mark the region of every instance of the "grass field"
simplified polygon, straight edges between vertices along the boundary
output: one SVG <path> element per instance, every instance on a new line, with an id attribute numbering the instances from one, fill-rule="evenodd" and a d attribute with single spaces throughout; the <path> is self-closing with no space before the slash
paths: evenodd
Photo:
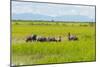
<path id="1" fill-rule="evenodd" d="M 21 65 L 38 64 L 45 64 L 56 63 L 75 62 L 94 61 L 96 60 L 95 51 L 95 22 L 91 27 L 91 23 L 85 22 L 77 22 L 73 23 L 69 22 L 68 23 L 62 22 L 49 22 L 43 21 L 45 22 L 25 21 L 27 22 L 19 21 L 13 21 L 12 24 L 12 63 L 16 65 Z M 46 36 L 46 37 L 50 36 L 54 36 L 56 37 L 60 36 L 62 37 L 62 41 L 60 42 L 30 42 L 26 43 L 25 40 L 26 37 L 33 34 L 36 34 L 42 36 Z M 68 41 L 67 36 L 67 35 L 69 31 L 70 33 L 75 35 L 80 39 L 77 41 Z"/>

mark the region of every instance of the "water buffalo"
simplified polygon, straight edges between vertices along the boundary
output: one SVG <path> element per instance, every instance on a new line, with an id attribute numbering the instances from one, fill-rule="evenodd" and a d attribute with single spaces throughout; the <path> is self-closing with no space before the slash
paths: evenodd
<path id="1" fill-rule="evenodd" d="M 47 40 L 47 38 L 46 37 L 38 36 L 37 36 L 36 40 L 42 42 L 48 41 Z"/>
<path id="2" fill-rule="evenodd" d="M 34 35 L 30 36 L 26 38 L 26 42 L 38 41 L 41 42 L 60 42 L 61 40 L 61 36 L 57 37 L 59 38 L 53 37 L 46 37 Z"/>
<path id="3" fill-rule="evenodd" d="M 56 41 L 57 42 L 56 38 L 54 37 L 48 37 L 48 41 Z"/>
<path id="4" fill-rule="evenodd" d="M 78 40 L 78 37 L 74 36 L 76 35 L 71 35 L 69 31 L 68 36 L 68 40 Z"/>
<path id="5" fill-rule="evenodd" d="M 37 35 L 33 35 L 31 36 L 30 36 L 26 38 L 26 42 L 28 42 L 31 41 L 29 42 L 36 41 L 36 39 Z"/>
<path id="6" fill-rule="evenodd" d="M 58 37 L 60 38 L 52 37 L 48 37 L 48 41 L 53 42 L 51 41 L 60 42 L 61 40 L 61 36 Z"/>

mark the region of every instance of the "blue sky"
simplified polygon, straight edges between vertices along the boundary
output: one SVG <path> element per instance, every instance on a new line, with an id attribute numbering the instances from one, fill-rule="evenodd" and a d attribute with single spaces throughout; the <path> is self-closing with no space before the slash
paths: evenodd
<path id="1" fill-rule="evenodd" d="M 34 14 L 37 15 L 35 14 L 39 15 L 43 15 L 52 17 L 56 17 L 65 16 L 63 17 L 68 16 L 77 16 L 75 17 L 79 16 L 83 16 L 88 18 L 92 20 L 89 21 L 95 21 L 95 7 L 93 6 L 87 6 L 73 5 L 69 5 L 57 4 L 43 3 L 29 2 L 24 2 L 12 1 L 12 17 L 13 17 L 20 14 L 20 15 L 23 14 L 29 14 L 27 13 L 34 15 Z M 77 21 L 76 19 L 75 21 Z M 84 20 L 85 22 L 85 19 Z"/>

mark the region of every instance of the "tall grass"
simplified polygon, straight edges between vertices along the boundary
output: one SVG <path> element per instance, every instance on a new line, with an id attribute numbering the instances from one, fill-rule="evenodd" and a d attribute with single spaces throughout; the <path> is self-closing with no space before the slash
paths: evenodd
<path id="1" fill-rule="evenodd" d="M 88 26 L 80 26 L 80 24 L 84 24 L 82 23 L 62 23 L 67 25 L 56 25 L 55 23 L 51 25 L 43 25 L 45 24 L 39 25 L 27 25 L 33 22 L 28 23 L 30 22 L 26 23 L 28 24 L 24 24 L 20 22 L 18 23 L 20 24 L 15 25 L 17 24 L 12 24 L 12 59 L 13 63 L 17 65 L 22 64 L 42 64 L 55 63 L 72 62 L 89 61 L 95 61 L 95 26 L 89 26 L 88 23 L 83 23 L 88 25 Z M 56 36 L 54 37 L 62 36 L 63 41 L 59 42 L 32 42 L 26 43 L 24 40 L 26 37 L 27 36 L 32 34 L 36 34 L 42 36 L 47 36 L 45 37 L 52 36 Z M 70 32 L 72 34 L 78 35 L 79 39 L 78 41 L 68 41 L 67 38 L 67 33 Z M 73 24 L 75 26 L 70 26 Z M 34 23 L 36 24 L 35 21 Z M 49 21 L 48 23 L 50 23 Z M 61 24 L 60 22 L 59 24 Z"/>

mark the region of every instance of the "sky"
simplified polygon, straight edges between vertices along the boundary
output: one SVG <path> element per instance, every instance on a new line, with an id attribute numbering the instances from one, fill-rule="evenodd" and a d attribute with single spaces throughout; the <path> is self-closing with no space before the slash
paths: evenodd
<path id="1" fill-rule="evenodd" d="M 27 15 L 27 18 L 26 18 L 25 17 L 25 13 L 26 15 L 29 14 L 34 15 L 32 16 L 35 21 L 35 19 L 36 19 L 40 20 L 38 19 L 43 16 L 52 17 L 52 18 L 56 18 L 56 22 L 57 20 L 60 21 L 67 21 L 68 19 L 68 21 L 72 19 L 73 22 L 74 21 L 93 21 L 94 23 L 95 19 L 95 7 L 93 6 L 89 6 L 75 5 L 69 5 L 65 4 L 67 5 L 62 4 L 58 4 L 44 3 L 29 2 L 12 1 L 12 19 L 23 19 L 25 18 L 26 19 L 28 20 L 30 19 L 27 19 L 29 17 Z M 35 15 L 39 15 L 41 17 L 36 17 L 34 18 L 33 16 L 37 16 Z M 79 19 L 75 18 L 77 19 L 73 19 L 75 17 L 76 17 L 78 16 Z M 24 17 L 23 16 L 20 15 L 24 15 Z M 70 18 L 70 19 L 67 18 L 71 17 Z M 49 20 L 46 18 L 45 18 L 45 19 Z M 24 18 L 20 18 L 22 17 Z M 60 18 L 61 16 L 61 20 Z M 63 16 L 63 20 L 62 18 Z M 32 18 L 31 19 L 32 21 Z M 84 19 L 85 18 L 87 19 Z"/>

